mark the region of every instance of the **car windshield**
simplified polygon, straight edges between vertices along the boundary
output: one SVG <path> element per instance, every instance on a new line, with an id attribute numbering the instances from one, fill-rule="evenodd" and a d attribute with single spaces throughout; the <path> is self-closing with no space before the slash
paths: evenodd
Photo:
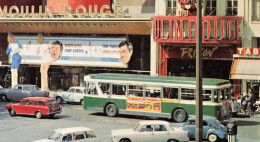
<path id="1" fill-rule="evenodd" d="M 140 126 L 140 124 L 137 124 L 134 129 L 134 131 L 137 131 Z"/>
<path id="2" fill-rule="evenodd" d="M 56 141 L 60 139 L 62 136 L 62 134 L 57 132 L 53 132 L 48 138 L 48 139 Z"/>

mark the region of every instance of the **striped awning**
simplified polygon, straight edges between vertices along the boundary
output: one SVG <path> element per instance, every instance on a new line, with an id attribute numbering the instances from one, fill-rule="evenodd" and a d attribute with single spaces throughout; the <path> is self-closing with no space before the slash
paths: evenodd
<path id="1" fill-rule="evenodd" d="M 230 79 L 245 79 L 256 80 L 260 80 L 260 59 L 258 58 L 234 58 L 230 74 Z"/>

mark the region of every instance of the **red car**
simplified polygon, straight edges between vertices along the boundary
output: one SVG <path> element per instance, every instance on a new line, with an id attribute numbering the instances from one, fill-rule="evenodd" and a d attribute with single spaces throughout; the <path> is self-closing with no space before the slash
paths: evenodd
<path id="1" fill-rule="evenodd" d="M 61 111 L 61 107 L 56 101 L 54 98 L 38 97 L 29 97 L 22 99 L 22 101 L 18 104 L 10 104 L 6 105 L 6 108 L 11 116 L 16 116 L 14 115 L 18 114 L 35 115 L 35 117 L 40 119 L 43 116 L 48 116 L 51 118 L 53 118 L 55 114 L 60 113 Z"/>

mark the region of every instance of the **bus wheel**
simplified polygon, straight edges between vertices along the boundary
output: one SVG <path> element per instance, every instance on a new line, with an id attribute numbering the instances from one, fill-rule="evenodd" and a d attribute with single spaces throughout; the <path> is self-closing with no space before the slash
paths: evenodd
<path id="1" fill-rule="evenodd" d="M 116 105 L 114 104 L 108 104 L 106 107 L 106 114 L 109 116 L 113 117 L 117 115 L 118 114 L 118 110 Z"/>
<path id="2" fill-rule="evenodd" d="M 187 115 L 185 111 L 182 109 L 176 109 L 173 114 L 173 117 L 174 121 L 179 123 L 183 122 L 187 119 Z"/>

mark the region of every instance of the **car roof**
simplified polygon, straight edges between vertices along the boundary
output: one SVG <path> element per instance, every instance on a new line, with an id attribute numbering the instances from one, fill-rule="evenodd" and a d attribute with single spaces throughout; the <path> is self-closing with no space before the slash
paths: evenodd
<path id="1" fill-rule="evenodd" d="M 23 98 L 23 100 L 41 100 L 45 101 L 52 100 L 56 100 L 54 98 L 42 97 L 25 97 L 27 98 Z"/>
<path id="2" fill-rule="evenodd" d="M 148 120 L 144 121 L 139 121 L 139 124 L 144 125 L 148 125 L 151 124 L 149 125 L 156 124 L 160 124 L 169 125 L 169 122 L 160 120 Z"/>
<path id="3" fill-rule="evenodd" d="M 85 127 L 71 127 L 67 128 L 60 128 L 53 131 L 58 132 L 64 134 L 76 132 L 86 131 L 90 131 L 92 129 Z"/>

